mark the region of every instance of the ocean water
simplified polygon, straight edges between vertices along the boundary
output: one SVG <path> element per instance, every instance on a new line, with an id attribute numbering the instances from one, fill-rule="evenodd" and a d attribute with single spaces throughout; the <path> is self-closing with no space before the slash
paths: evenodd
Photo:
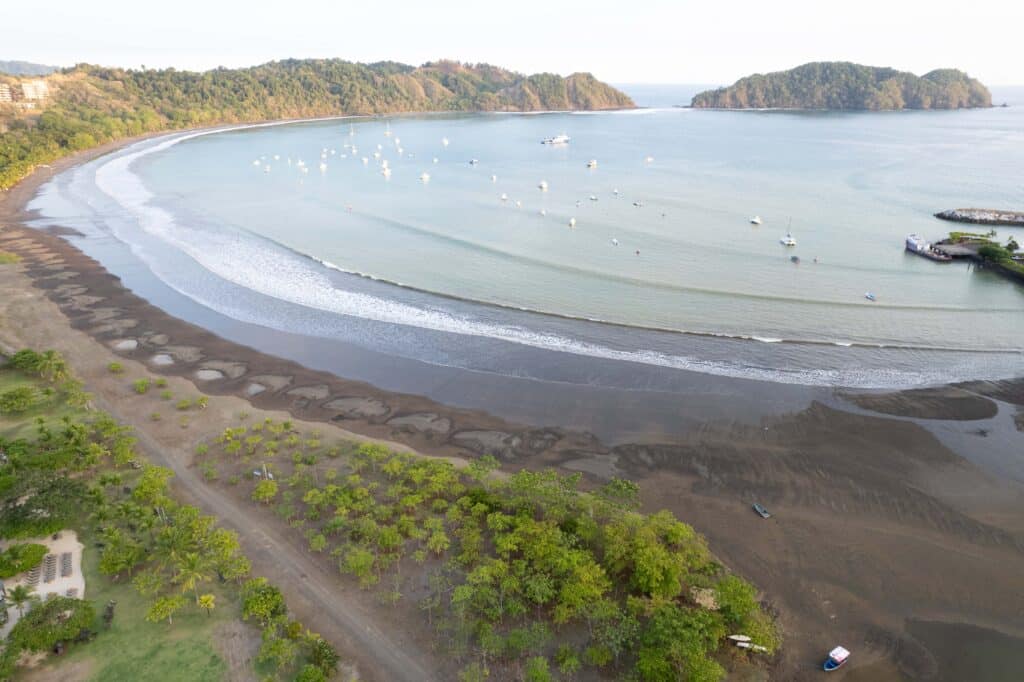
<path id="1" fill-rule="evenodd" d="M 168 286 L 209 308 L 245 322 L 355 343 L 412 359 L 484 371 L 558 379 L 557 361 L 532 370 L 515 357 L 517 347 L 681 370 L 810 385 L 892 387 L 1021 375 L 1024 365 L 1024 288 L 963 264 L 936 264 L 903 252 L 903 239 L 911 231 L 936 240 L 956 226 L 932 218 L 937 210 L 959 206 L 1020 208 L 1024 203 L 1024 107 L 952 112 L 847 113 L 698 111 L 679 108 L 697 88 L 638 85 L 634 96 L 645 108 L 628 112 L 410 116 L 309 122 L 186 135 L 145 142 L 58 176 L 34 202 L 46 221 L 75 227 L 89 239 L 116 238 Z M 568 145 L 541 145 L 540 139 L 563 132 L 572 138 Z M 1001 230 L 998 238 L 1024 240 L 1024 231 Z M 779 239 L 790 230 L 798 246 L 786 248 Z"/>

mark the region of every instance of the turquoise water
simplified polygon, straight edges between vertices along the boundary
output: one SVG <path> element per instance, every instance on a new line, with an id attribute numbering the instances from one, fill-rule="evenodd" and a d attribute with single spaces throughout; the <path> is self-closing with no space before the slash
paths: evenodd
<path id="1" fill-rule="evenodd" d="M 433 362 L 505 371 L 483 359 L 487 341 L 686 369 L 805 383 L 857 385 L 908 385 L 958 379 L 1019 374 L 1024 365 L 1024 288 L 962 264 L 937 264 L 904 253 L 903 238 L 912 231 L 936 240 L 955 227 L 930 215 L 955 205 L 1018 208 L 1024 205 L 1024 110 L 1013 107 L 980 111 L 855 114 L 696 111 L 671 107 L 588 114 L 429 116 L 315 122 L 238 130 L 146 145 L 84 167 L 43 194 L 44 212 L 55 218 L 91 213 L 87 228 L 110 232 L 126 243 L 169 285 L 210 307 L 245 320 L 320 335 L 338 334 L 337 328 L 372 327 L 362 342 Z M 573 139 L 567 146 L 542 146 L 540 139 L 563 132 Z M 662 104 L 676 95 L 657 90 L 640 95 Z M 358 321 L 359 325 L 327 324 L 332 316 Z M 779 244 L 790 229 L 798 246 Z"/>

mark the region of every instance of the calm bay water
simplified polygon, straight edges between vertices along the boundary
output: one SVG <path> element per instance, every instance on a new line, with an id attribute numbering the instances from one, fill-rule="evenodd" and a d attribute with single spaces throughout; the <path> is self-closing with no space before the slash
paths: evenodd
<path id="1" fill-rule="evenodd" d="M 796 383 L 862 386 L 904 386 L 972 378 L 1020 375 L 1024 369 L 1024 288 L 960 264 L 936 264 L 903 252 L 903 238 L 912 231 L 936 240 L 954 227 L 930 217 L 937 210 L 957 206 L 1020 208 L 1024 203 L 1024 107 L 958 112 L 850 113 L 714 112 L 667 108 L 588 114 L 428 116 L 309 122 L 147 142 L 61 176 L 36 201 L 47 220 L 70 224 L 89 236 L 115 236 L 172 288 L 224 314 L 268 326 L 351 341 L 424 361 L 505 373 L 527 371 L 505 360 L 516 345 L 658 366 Z M 637 88 L 639 103 L 686 102 L 693 89 Z M 573 139 L 567 146 L 540 145 L 540 139 L 563 132 Z M 798 246 L 779 244 L 790 229 Z"/>

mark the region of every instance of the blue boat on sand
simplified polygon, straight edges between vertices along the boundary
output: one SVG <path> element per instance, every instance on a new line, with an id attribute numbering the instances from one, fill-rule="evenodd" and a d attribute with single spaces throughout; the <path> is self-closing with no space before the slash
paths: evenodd
<path id="1" fill-rule="evenodd" d="M 843 647 L 838 646 L 830 652 L 824 664 L 823 669 L 827 672 L 833 671 L 839 668 L 846 663 L 850 655 L 849 651 Z"/>

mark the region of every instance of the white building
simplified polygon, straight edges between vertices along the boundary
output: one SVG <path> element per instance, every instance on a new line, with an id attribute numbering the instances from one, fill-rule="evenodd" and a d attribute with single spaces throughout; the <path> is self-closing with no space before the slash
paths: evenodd
<path id="1" fill-rule="evenodd" d="M 22 98 L 27 101 L 42 100 L 48 96 L 48 85 L 44 80 L 38 79 L 31 81 L 21 82 Z"/>
<path id="2" fill-rule="evenodd" d="M 12 94 L 11 89 L 9 85 L 5 83 L 0 83 L 0 103 L 10 103 L 12 100 Z"/>

